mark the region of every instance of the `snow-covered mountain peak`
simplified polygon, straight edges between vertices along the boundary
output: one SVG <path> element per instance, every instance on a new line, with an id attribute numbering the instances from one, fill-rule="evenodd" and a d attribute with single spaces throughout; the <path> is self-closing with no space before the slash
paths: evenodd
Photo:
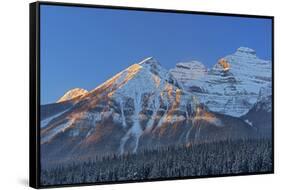
<path id="1" fill-rule="evenodd" d="M 202 63 L 198 61 L 192 60 L 193 61 L 183 62 L 177 63 L 175 68 L 174 68 L 169 71 L 177 80 L 183 84 L 185 84 L 197 79 L 204 77 L 207 73 L 207 68 Z"/>
<path id="2" fill-rule="evenodd" d="M 235 55 L 244 56 L 256 56 L 256 51 L 250 48 L 246 47 L 240 47 L 236 50 Z"/>
<path id="3" fill-rule="evenodd" d="M 150 57 L 145 59 L 137 64 L 132 65 L 119 74 L 117 81 L 121 85 L 117 84 L 118 88 L 110 94 L 117 94 L 128 97 L 133 96 L 137 94 L 152 93 L 159 89 L 163 89 L 166 84 L 170 84 L 175 85 L 176 81 L 169 73 L 166 69 L 164 69 L 154 58 Z M 133 90 L 136 93 L 132 93 Z M 134 98 L 136 97 L 131 97 Z"/>
<path id="4" fill-rule="evenodd" d="M 149 57 L 138 63 L 132 65 L 117 74 L 90 92 L 94 92 L 97 90 L 105 89 L 109 94 L 109 96 L 113 98 L 117 96 L 118 99 L 121 96 L 130 97 L 135 95 L 136 93 L 142 95 L 140 94 L 155 92 L 155 89 L 162 89 L 166 83 L 177 86 L 178 85 L 176 81 L 172 75 L 165 69 L 153 58 Z M 131 91 L 138 91 L 134 93 Z"/>
<path id="5" fill-rule="evenodd" d="M 170 71 L 176 79 L 182 83 L 185 90 L 192 93 L 198 97 L 202 103 L 203 103 L 212 111 L 213 111 L 233 116 L 241 116 L 248 112 L 255 103 L 259 96 L 259 92 L 261 88 L 271 84 L 272 79 L 271 72 L 272 74 L 271 61 L 260 59 L 256 54 L 255 50 L 245 47 L 240 47 L 235 52 L 220 59 L 210 70 L 203 72 L 200 69 L 198 70 L 191 69 L 183 67 L 189 64 L 177 64 L 176 68 L 170 70 Z"/>
<path id="6" fill-rule="evenodd" d="M 73 89 L 72 89 L 68 91 L 60 98 L 59 99 L 56 103 L 61 102 L 73 99 L 80 96 L 87 94 L 88 92 L 87 90 L 80 88 L 75 88 Z"/>
<path id="7" fill-rule="evenodd" d="M 141 67 L 148 70 L 148 71 L 153 73 L 157 75 L 162 72 L 162 74 L 167 72 L 163 67 L 162 69 L 162 67 L 158 61 L 152 57 L 149 57 L 147 58 L 142 61 L 138 63 Z"/>
<path id="8" fill-rule="evenodd" d="M 142 61 L 137 64 L 141 65 L 147 65 L 154 64 L 158 64 L 158 62 L 152 57 L 148 57 L 142 60 Z"/>
<path id="9" fill-rule="evenodd" d="M 176 64 L 176 67 L 181 68 L 193 70 L 198 69 L 206 70 L 206 67 L 201 62 L 194 60 L 187 62 L 181 62 Z"/>

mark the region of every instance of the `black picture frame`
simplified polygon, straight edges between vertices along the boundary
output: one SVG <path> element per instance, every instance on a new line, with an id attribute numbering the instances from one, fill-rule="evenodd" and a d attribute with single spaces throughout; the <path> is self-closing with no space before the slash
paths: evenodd
<path id="1" fill-rule="evenodd" d="M 29 95 L 29 106 L 30 110 L 29 115 L 29 124 L 30 122 L 29 131 L 29 185 L 34 188 L 48 188 L 59 187 L 82 186 L 88 185 L 111 184 L 142 182 L 154 181 L 171 180 L 218 177 L 237 176 L 249 175 L 270 174 L 274 174 L 274 17 L 272 16 L 255 15 L 209 12 L 192 11 L 182 10 L 159 9 L 153 8 L 130 7 L 120 6 L 99 5 L 85 4 L 67 3 L 51 2 L 39 1 L 29 4 L 29 37 L 30 41 L 29 54 L 30 63 L 29 68 L 30 68 L 29 83 L 30 88 Z M 272 91 L 272 167 L 272 171 L 253 173 L 245 173 L 221 175 L 198 176 L 194 177 L 170 178 L 162 178 L 150 180 L 124 181 L 120 181 L 104 183 L 88 183 L 76 184 L 60 185 L 42 186 L 40 183 L 40 170 L 41 172 L 40 163 L 40 5 L 46 5 L 65 6 L 78 7 L 99 8 L 110 9 L 127 10 L 142 11 L 159 12 L 178 13 L 185 14 L 208 15 L 240 17 L 251 18 L 263 18 L 271 20 L 272 26 Z"/>

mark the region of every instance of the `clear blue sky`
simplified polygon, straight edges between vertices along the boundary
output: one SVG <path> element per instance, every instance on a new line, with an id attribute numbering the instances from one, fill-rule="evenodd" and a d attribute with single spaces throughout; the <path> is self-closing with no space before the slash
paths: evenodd
<path id="1" fill-rule="evenodd" d="M 152 56 L 159 61 L 161 65 L 167 69 L 173 68 L 178 61 L 198 60 L 202 62 L 209 68 L 220 58 L 234 52 L 238 47 L 243 46 L 249 47 L 255 49 L 259 57 L 265 59 L 271 59 L 271 20 L 267 19 L 200 15 L 135 11 L 87 8 L 41 5 L 41 104 L 53 103 L 68 90 L 77 87 L 85 88 L 89 91 L 112 76 L 132 64 L 138 62 L 147 57 Z"/>

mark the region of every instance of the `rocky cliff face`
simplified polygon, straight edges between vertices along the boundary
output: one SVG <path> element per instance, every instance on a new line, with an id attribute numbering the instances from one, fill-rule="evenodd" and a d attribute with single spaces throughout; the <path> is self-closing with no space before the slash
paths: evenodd
<path id="1" fill-rule="evenodd" d="M 255 127 L 258 132 L 260 136 L 267 137 L 272 137 L 272 88 L 271 86 L 268 86 L 261 88 L 257 101 L 249 111 L 244 115 L 241 118 L 253 127 Z"/>
<path id="2" fill-rule="evenodd" d="M 186 84 L 194 80 L 196 80 L 203 77 L 207 74 L 207 69 L 201 62 L 197 61 L 192 61 L 188 62 L 185 62 L 177 63 L 175 68 L 170 70 L 170 73 L 180 82 L 184 84 Z"/>
<path id="3" fill-rule="evenodd" d="M 185 90 L 192 93 L 198 98 L 200 102 L 205 104 L 212 111 L 228 115 L 239 117 L 247 113 L 257 101 L 260 89 L 265 86 L 271 85 L 271 62 L 258 58 L 255 51 L 249 48 L 241 47 L 236 50 L 236 52 L 221 59 L 209 70 L 207 74 L 191 81 L 180 80 L 185 77 L 178 77 L 179 75 L 172 72 L 171 73 L 184 84 Z M 189 76 L 189 73 L 185 74 Z"/>
<path id="4" fill-rule="evenodd" d="M 197 98 L 191 93 L 184 91 L 172 74 L 162 68 L 158 62 L 152 58 L 147 58 L 141 62 L 133 65 L 117 74 L 102 84 L 85 95 L 77 97 L 68 101 L 44 106 L 45 111 L 50 106 L 52 112 L 42 116 L 41 125 L 41 154 L 46 163 L 57 162 L 74 159 L 85 159 L 106 154 L 122 154 L 126 152 L 135 152 L 142 149 L 151 149 L 161 146 L 179 144 L 187 144 L 191 142 L 212 141 L 217 141 L 225 139 L 235 139 L 253 136 L 255 132 L 248 123 L 241 119 L 214 113 L 208 110 L 208 108 L 199 102 Z"/>

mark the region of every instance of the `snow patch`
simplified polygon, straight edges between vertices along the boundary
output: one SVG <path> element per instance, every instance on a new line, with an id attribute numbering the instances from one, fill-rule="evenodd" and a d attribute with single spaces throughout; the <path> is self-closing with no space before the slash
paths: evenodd
<path id="1" fill-rule="evenodd" d="M 41 143 L 45 143 L 52 139 L 55 136 L 60 133 L 65 131 L 65 129 L 66 129 L 72 125 L 74 121 L 75 120 L 69 120 L 69 121 L 63 124 L 57 126 L 49 131 L 48 131 L 47 135 L 46 135 L 42 138 L 41 139 Z"/>
<path id="2" fill-rule="evenodd" d="M 54 119 L 58 117 L 68 111 L 70 109 L 67 109 L 54 115 L 44 119 L 44 120 L 41 121 L 41 123 L 40 128 L 44 128 L 47 127 L 50 122 Z"/>
<path id="3" fill-rule="evenodd" d="M 251 122 L 247 119 L 244 121 L 251 126 L 253 126 L 252 122 Z"/>

